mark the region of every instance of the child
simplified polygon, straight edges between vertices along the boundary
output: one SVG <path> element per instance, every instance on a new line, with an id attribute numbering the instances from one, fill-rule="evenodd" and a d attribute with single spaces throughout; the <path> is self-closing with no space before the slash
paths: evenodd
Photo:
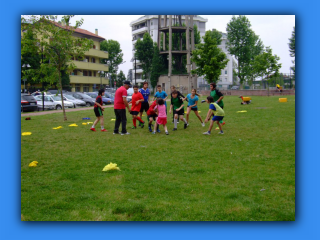
<path id="1" fill-rule="evenodd" d="M 166 109 L 163 99 L 158 99 L 157 101 L 158 105 L 156 106 L 155 106 L 154 110 L 157 110 L 158 114 L 158 118 L 156 120 L 154 128 L 154 132 L 151 133 L 155 135 L 158 125 L 162 125 L 164 126 L 165 134 L 168 135 L 169 135 L 166 124 L 167 124 L 167 120 Z"/>
<path id="2" fill-rule="evenodd" d="M 185 130 L 187 127 L 187 122 L 185 118 L 183 118 L 184 112 L 184 107 L 183 100 L 177 96 L 179 95 L 175 89 L 172 93 L 171 104 L 169 113 L 171 114 L 171 111 L 173 107 L 174 113 L 174 127 L 173 131 L 176 131 L 177 129 L 177 124 L 178 116 L 180 116 L 180 119 L 185 122 L 184 127 Z"/>
<path id="3" fill-rule="evenodd" d="M 144 99 L 144 100 L 141 104 L 140 115 L 141 120 L 142 118 L 143 111 L 147 112 L 149 108 L 149 100 L 150 90 L 148 88 L 148 82 L 144 82 L 143 84 L 143 88 L 139 89 L 139 92 L 143 95 Z M 139 127 L 141 125 L 140 121 L 139 123 Z"/>
<path id="4" fill-rule="evenodd" d="M 101 105 L 103 105 L 102 96 L 104 96 L 105 92 L 105 90 L 104 89 L 100 89 L 98 93 L 98 95 L 95 101 L 94 107 L 94 111 L 97 118 L 93 124 L 90 130 L 96 132 L 95 127 L 97 123 L 101 120 L 100 124 L 101 126 L 101 131 L 103 132 L 107 132 L 106 128 L 105 130 L 104 127 L 104 120 L 102 111 L 104 111 L 104 107 Z"/>
<path id="5" fill-rule="evenodd" d="M 176 90 L 176 88 L 173 84 L 171 87 L 171 99 L 172 97 L 172 93 L 175 89 L 177 92 L 178 98 L 182 98 L 184 101 L 186 99 L 185 96 L 180 93 L 180 91 Z M 173 111 L 172 122 L 173 124 L 174 122 L 174 113 Z M 179 123 L 179 119 L 178 118 L 177 123 Z"/>
<path id="6" fill-rule="evenodd" d="M 133 88 L 134 92 L 132 96 L 132 101 L 131 99 L 132 105 L 130 114 L 131 112 L 133 119 L 133 125 L 132 129 L 136 129 L 136 120 L 138 120 L 141 124 L 141 128 L 145 127 L 144 126 L 144 121 L 138 116 L 141 106 L 141 102 L 145 101 L 142 95 L 138 90 L 138 86 L 134 86 Z"/>
<path id="7" fill-rule="evenodd" d="M 159 98 L 153 102 L 150 106 L 147 112 L 148 117 L 149 121 L 149 131 L 152 132 L 152 129 L 151 128 L 153 120 L 156 121 L 157 116 L 158 116 L 154 110 L 154 108 L 155 108 L 157 104 L 157 100 L 161 98 Z M 157 132 L 160 133 L 159 126 L 158 124 Z"/>
<path id="8" fill-rule="evenodd" d="M 198 99 L 199 94 L 197 94 L 196 89 L 192 89 L 192 93 L 187 95 L 187 97 L 182 100 L 184 100 L 188 99 L 187 114 L 187 120 L 188 124 L 186 125 L 189 125 L 189 115 L 191 110 L 193 110 L 196 116 L 197 116 L 201 123 L 204 128 L 205 124 L 202 120 L 201 116 L 199 115 L 197 105 L 199 98 Z"/>
<path id="9" fill-rule="evenodd" d="M 205 122 L 207 122 L 209 121 L 212 114 L 213 113 L 214 115 L 210 123 L 209 129 L 208 131 L 203 133 L 205 135 L 210 135 L 212 130 L 213 124 L 215 121 L 218 125 L 220 130 L 219 134 L 224 134 L 224 132 L 222 130 L 222 124 L 219 122 L 222 121 L 225 115 L 224 111 L 215 101 L 214 103 L 213 97 L 209 96 L 208 96 L 206 100 L 206 101 L 209 105 L 209 110 L 206 117 Z"/>
<path id="10" fill-rule="evenodd" d="M 157 87 L 157 91 L 154 96 L 153 100 L 157 99 L 158 98 L 162 98 L 164 101 L 165 107 L 167 107 L 166 102 L 166 100 L 168 96 L 166 92 L 161 90 L 161 85 L 158 85 Z"/>

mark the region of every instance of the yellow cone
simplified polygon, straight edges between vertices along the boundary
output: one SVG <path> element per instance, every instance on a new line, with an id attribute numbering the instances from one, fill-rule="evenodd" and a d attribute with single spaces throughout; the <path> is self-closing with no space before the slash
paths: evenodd
<path id="1" fill-rule="evenodd" d="M 71 126 L 77 127 L 78 125 L 74 123 L 75 124 L 71 124 L 68 126 L 72 127 Z"/>
<path id="2" fill-rule="evenodd" d="M 34 161 L 30 163 L 29 166 L 30 167 L 36 167 L 38 163 L 37 161 Z"/>
<path id="3" fill-rule="evenodd" d="M 117 167 L 117 164 L 110 162 L 109 164 L 104 167 L 102 171 L 118 170 L 120 171 L 120 169 L 121 168 Z"/>

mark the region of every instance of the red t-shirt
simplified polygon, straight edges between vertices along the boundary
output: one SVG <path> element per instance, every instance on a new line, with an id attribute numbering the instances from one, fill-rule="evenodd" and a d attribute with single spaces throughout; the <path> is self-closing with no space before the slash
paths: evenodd
<path id="1" fill-rule="evenodd" d="M 125 87 L 123 86 L 122 86 L 116 90 L 114 100 L 114 109 L 125 109 L 126 106 L 125 105 L 123 99 L 123 97 L 127 97 L 127 91 Z"/>
<path id="2" fill-rule="evenodd" d="M 154 110 L 154 108 L 157 104 L 157 103 L 156 99 L 151 105 L 148 110 L 147 113 L 148 116 L 153 115 L 155 115 L 156 114 Z"/>
<path id="3" fill-rule="evenodd" d="M 137 111 L 139 112 L 141 108 L 141 103 L 140 101 L 138 105 L 136 105 L 136 101 L 138 101 L 142 99 L 144 100 L 143 95 L 139 92 L 137 93 L 133 93 L 132 98 L 132 104 L 131 111 Z"/>

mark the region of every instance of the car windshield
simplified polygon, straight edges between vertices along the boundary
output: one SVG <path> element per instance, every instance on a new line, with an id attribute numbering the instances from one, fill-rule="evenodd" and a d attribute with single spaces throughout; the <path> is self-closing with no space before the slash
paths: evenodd
<path id="1" fill-rule="evenodd" d="M 65 95 L 65 97 L 68 99 L 75 100 L 77 99 L 72 96 L 70 95 Z"/>

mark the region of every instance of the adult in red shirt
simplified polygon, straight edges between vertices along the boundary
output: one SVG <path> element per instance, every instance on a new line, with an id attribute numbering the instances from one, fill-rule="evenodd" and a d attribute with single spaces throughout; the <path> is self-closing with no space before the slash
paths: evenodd
<path id="1" fill-rule="evenodd" d="M 132 129 L 136 129 L 136 121 L 137 119 L 140 123 L 142 128 L 144 127 L 144 121 L 138 115 L 140 111 L 141 107 L 141 102 L 145 101 L 143 96 L 138 90 L 138 86 L 134 86 L 133 88 L 134 90 L 134 94 L 133 92 L 131 103 L 132 101 L 131 113 L 133 117 L 133 125 Z"/>
<path id="2" fill-rule="evenodd" d="M 127 135 L 129 134 L 126 129 L 127 118 L 126 117 L 126 112 L 125 108 L 127 108 L 130 113 L 131 111 L 129 105 L 127 101 L 127 91 L 131 86 L 130 82 L 129 81 L 125 81 L 123 86 L 122 86 L 116 90 L 114 100 L 114 110 L 116 119 L 115 124 L 114 133 L 112 134 L 119 134 L 119 131 L 120 123 L 122 124 L 122 128 L 121 135 Z"/>

